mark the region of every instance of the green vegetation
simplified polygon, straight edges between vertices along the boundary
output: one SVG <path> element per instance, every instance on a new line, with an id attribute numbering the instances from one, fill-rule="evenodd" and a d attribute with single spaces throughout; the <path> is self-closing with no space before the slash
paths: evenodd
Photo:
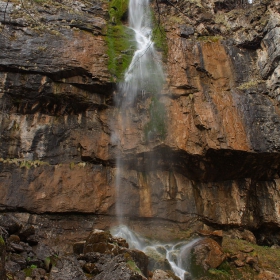
<path id="1" fill-rule="evenodd" d="M 141 271 L 133 260 L 131 256 L 128 252 L 124 252 L 126 253 L 123 253 L 123 256 L 126 262 L 128 268 L 133 271 L 138 273 L 143 276 L 142 272 Z"/>
<path id="2" fill-rule="evenodd" d="M 110 4 L 109 3 L 109 8 L 110 22 L 113 24 L 120 25 L 122 24 L 122 20 L 124 20 L 124 17 L 128 10 L 129 0 L 112 0 Z"/>
<path id="3" fill-rule="evenodd" d="M 246 240 L 232 239 L 224 237 L 223 242 L 223 247 L 224 251 L 231 254 L 235 254 L 247 248 L 248 246 L 253 248 L 255 250 L 249 253 L 249 255 L 253 257 L 257 257 L 262 268 L 272 271 L 279 274 L 280 268 L 280 249 L 274 249 L 270 247 L 265 246 L 261 246 L 244 241 Z"/>
<path id="4" fill-rule="evenodd" d="M 133 35 L 133 31 L 122 25 L 109 25 L 107 31 L 107 35 L 106 39 L 108 48 L 107 53 L 109 58 L 108 63 L 108 68 L 110 72 L 113 76 L 117 78 L 117 81 L 120 81 L 123 77 L 125 71 L 128 67 L 132 59 L 135 48 L 132 41 Z"/>
<path id="5" fill-rule="evenodd" d="M 166 113 L 165 105 L 159 101 L 158 96 L 154 95 L 155 96 L 152 96 L 150 105 L 149 110 L 150 121 L 144 126 L 144 130 L 145 140 L 148 141 L 152 139 L 159 138 L 159 139 L 164 140 L 166 136 L 167 131 L 166 129 L 166 125 L 165 121 Z"/>
<path id="6" fill-rule="evenodd" d="M 210 269 L 208 272 L 208 279 L 216 279 L 227 280 L 232 279 L 232 271 L 231 273 L 232 268 L 228 262 L 223 262 L 218 269 Z"/>
<path id="7" fill-rule="evenodd" d="M 35 265 L 30 265 L 32 266 L 25 268 L 27 269 L 24 269 L 25 276 L 27 277 L 31 277 L 32 276 L 32 272 L 34 268 L 35 269 L 38 267 Z"/>
<path id="8" fill-rule="evenodd" d="M 86 165 L 86 162 L 78 162 L 80 163 L 71 162 L 70 164 L 70 168 L 71 170 L 75 168 L 75 166 L 83 167 L 83 169 Z"/>
<path id="9" fill-rule="evenodd" d="M 40 4 L 46 2 L 46 0 L 33 0 L 34 2 Z"/>
<path id="10" fill-rule="evenodd" d="M 12 280 L 14 279 L 14 277 L 11 273 L 7 273 L 6 275 L 7 279 Z"/>
<path id="11" fill-rule="evenodd" d="M 48 162 L 44 162 L 39 160 L 33 160 L 35 161 L 29 160 L 15 158 L 11 159 L 6 159 L 0 158 L 0 162 L 2 162 L 6 164 L 15 164 L 21 168 L 26 168 L 28 169 L 32 167 L 36 167 L 34 168 L 44 165 L 49 165 L 49 163 Z"/>
<path id="12" fill-rule="evenodd" d="M 163 53 L 163 59 L 165 59 L 167 58 L 168 50 L 168 46 L 167 37 L 165 31 L 163 27 L 159 22 L 156 17 L 154 13 L 152 13 L 152 18 L 154 27 L 153 30 L 153 40 L 156 48 Z"/>
<path id="13" fill-rule="evenodd" d="M 107 27 L 107 34 L 106 39 L 108 48 L 107 53 L 109 58 L 108 61 L 108 69 L 115 79 L 116 82 L 122 80 L 125 71 L 128 67 L 132 59 L 135 47 L 132 40 L 133 36 L 133 31 L 128 28 L 122 24 L 128 9 L 128 0 L 112 0 L 109 6 L 110 21 Z"/>
<path id="14" fill-rule="evenodd" d="M 0 234 L 0 246 L 4 246 L 5 244 L 5 242 L 2 236 Z"/>
<path id="15" fill-rule="evenodd" d="M 238 87 L 237 88 L 237 89 L 244 90 L 257 86 L 265 81 L 261 80 L 252 80 L 250 81 L 242 84 Z"/>
<path id="16" fill-rule="evenodd" d="M 247 255 L 252 257 L 257 258 L 259 267 L 266 270 L 279 274 L 280 266 L 280 250 L 264 246 L 259 246 L 255 244 L 250 243 L 244 240 L 236 239 L 232 239 L 224 236 L 222 246 L 225 253 L 233 256 L 240 253 L 240 252 L 245 251 L 249 247 L 255 249 Z M 232 262 L 225 261 L 216 269 L 210 269 L 207 274 L 207 279 L 214 279 L 228 280 L 239 279 L 256 279 L 257 272 L 251 266 L 247 264 L 242 267 L 237 268 Z"/>
<path id="17" fill-rule="evenodd" d="M 128 268 L 133 271 L 138 273 L 138 274 L 142 275 L 142 272 L 141 271 L 133 260 L 128 260 L 127 263 Z"/>

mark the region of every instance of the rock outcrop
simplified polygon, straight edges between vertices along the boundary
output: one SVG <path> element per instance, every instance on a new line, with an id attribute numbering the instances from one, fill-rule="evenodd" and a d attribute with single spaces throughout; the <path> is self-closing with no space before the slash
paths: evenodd
<path id="1" fill-rule="evenodd" d="M 279 243 L 280 239 L 276 232 L 280 225 L 279 201 L 280 147 L 279 83 L 280 31 L 279 4 L 274 0 L 257 1 L 244 7 L 236 7 L 229 1 L 158 1 L 160 5 L 154 7 L 155 14 L 160 13 L 160 25 L 155 23 L 155 29 L 160 28 L 165 35 L 161 42 L 156 42 L 163 58 L 167 79 L 165 89 L 156 102 L 147 93 L 138 98 L 136 105 L 125 112 L 128 122 L 124 132 L 121 126 L 122 117 L 113 101 L 117 91 L 116 81 L 122 76 L 116 71 L 124 67 L 133 46 L 126 44 L 116 45 L 114 38 L 123 41 L 127 35 L 120 26 L 126 24 L 127 16 L 126 5 L 118 6 L 119 2 L 81 1 L 35 1 L 25 4 L 18 1 L 0 2 L 0 42 L 1 46 L 0 61 L 0 202 L 1 210 L 45 214 L 85 213 L 95 215 L 114 216 L 116 212 L 116 200 L 121 202 L 123 215 L 132 219 L 143 218 L 177 223 L 185 228 L 206 225 L 219 228 L 228 227 L 239 227 L 251 229 L 264 244 Z M 124 165 L 120 173 L 121 192 L 115 191 L 116 171 L 116 154 L 123 159 Z M 151 111 L 163 108 L 157 104 L 164 104 L 164 120 L 154 120 Z M 161 127 L 155 131 L 146 131 L 152 121 Z"/>

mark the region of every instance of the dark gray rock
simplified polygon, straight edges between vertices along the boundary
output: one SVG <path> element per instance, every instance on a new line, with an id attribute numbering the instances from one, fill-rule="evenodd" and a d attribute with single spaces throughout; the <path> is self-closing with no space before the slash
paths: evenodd
<path id="1" fill-rule="evenodd" d="M 77 280 L 85 280 L 87 279 L 82 270 L 79 263 L 75 257 L 62 257 L 64 258 L 60 258 L 61 266 L 60 268 L 53 266 L 49 275 L 49 280 L 58 280 L 56 279 L 65 280 L 70 280 L 68 279 Z"/>
<path id="2" fill-rule="evenodd" d="M 142 280 L 147 279 L 142 275 L 140 270 L 133 261 L 129 260 L 126 260 L 123 255 L 118 255 L 114 257 L 113 257 L 110 261 L 105 263 L 102 265 L 102 269 L 98 269 L 103 271 L 95 277 L 95 280 L 112 280 L 112 275 L 114 275 L 114 280 Z"/>
<path id="3" fill-rule="evenodd" d="M 12 242 L 10 244 L 11 249 L 15 252 L 20 253 L 24 251 L 24 249 L 22 245 L 21 244 L 17 244 Z"/>
<path id="4" fill-rule="evenodd" d="M 188 38 L 189 36 L 194 34 L 195 30 L 194 27 L 190 26 L 182 25 L 180 27 L 180 36 L 184 38 Z"/>
<path id="5" fill-rule="evenodd" d="M 5 265 L 6 271 L 9 272 L 16 273 L 14 272 L 19 272 L 21 270 L 21 266 L 17 263 L 12 261 L 7 261 Z"/>
<path id="6" fill-rule="evenodd" d="M 26 225 L 22 227 L 19 233 L 19 236 L 22 241 L 26 241 L 28 237 L 29 237 L 35 234 L 35 230 L 34 226 L 30 225 Z"/>
<path id="7" fill-rule="evenodd" d="M 13 262 L 17 263 L 20 267 L 22 269 L 26 268 L 27 265 L 25 257 L 21 255 L 15 254 L 14 253 L 10 255 L 10 260 Z"/>
<path id="8" fill-rule="evenodd" d="M 2 227 L 10 233 L 8 234 L 12 234 L 15 233 L 21 229 L 22 225 L 19 220 L 18 220 L 11 214 L 0 214 L 0 226 Z"/>

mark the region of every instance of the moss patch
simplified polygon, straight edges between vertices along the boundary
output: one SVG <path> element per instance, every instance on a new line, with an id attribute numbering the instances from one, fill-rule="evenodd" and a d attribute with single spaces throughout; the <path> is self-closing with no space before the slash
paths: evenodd
<path id="1" fill-rule="evenodd" d="M 112 0 L 109 5 L 109 8 L 110 22 L 113 24 L 119 25 L 122 24 L 122 20 L 124 20 L 125 14 L 126 14 L 128 10 L 129 0 Z"/>
<path id="2" fill-rule="evenodd" d="M 48 162 L 44 162 L 39 160 L 33 160 L 35 161 L 30 160 L 18 159 L 19 158 L 7 159 L 0 158 L 0 162 L 1 162 L 5 164 L 14 164 L 20 167 L 21 168 L 26 168 L 28 169 L 32 167 L 36 168 L 37 167 L 44 165 L 49 165 L 49 163 Z"/>
<path id="3" fill-rule="evenodd" d="M 261 80 L 252 80 L 250 81 L 242 84 L 238 87 L 237 88 L 237 89 L 244 90 L 257 86 L 265 81 Z"/>
<path id="4" fill-rule="evenodd" d="M 157 50 L 161 51 L 163 54 L 163 58 L 164 60 L 167 59 L 168 49 L 168 45 L 166 33 L 164 28 L 163 27 L 158 21 L 155 14 L 153 12 L 152 15 L 152 19 L 154 28 L 153 29 L 153 41 Z"/>
<path id="5" fill-rule="evenodd" d="M 107 50 L 108 58 L 108 68 L 113 77 L 113 81 L 116 82 L 122 80 L 126 69 L 127 69 L 132 59 L 135 48 L 135 44 L 133 41 L 134 34 L 132 30 L 123 25 L 124 20 L 128 10 L 128 0 L 112 0 L 109 5 L 109 10 L 110 20 L 107 26 L 107 33 L 106 40 L 108 49 Z"/>
<path id="6" fill-rule="evenodd" d="M 109 58 L 108 63 L 108 68 L 111 74 L 119 81 L 123 78 L 125 71 L 129 66 L 132 59 L 135 48 L 135 46 L 132 40 L 133 36 L 133 31 L 122 25 L 113 25 L 109 24 L 108 26 L 106 39 L 108 48 L 107 53 Z"/>
<path id="7" fill-rule="evenodd" d="M 222 246 L 225 252 L 232 254 L 235 254 L 247 248 L 248 246 L 254 248 L 254 249 L 255 250 L 248 254 L 253 257 L 257 257 L 262 268 L 272 271 L 275 273 L 279 274 L 280 272 L 280 249 L 273 248 L 265 246 L 259 246 L 255 244 L 252 244 L 244 240 L 235 239 L 231 239 L 226 237 L 224 237 Z"/>
<path id="8" fill-rule="evenodd" d="M 5 246 L 5 242 L 2 236 L 0 234 L 0 246 Z"/>
<path id="9" fill-rule="evenodd" d="M 128 265 L 129 269 L 140 274 L 141 275 L 142 273 L 140 269 L 138 267 L 134 261 L 130 260 L 127 261 L 127 267 Z"/>

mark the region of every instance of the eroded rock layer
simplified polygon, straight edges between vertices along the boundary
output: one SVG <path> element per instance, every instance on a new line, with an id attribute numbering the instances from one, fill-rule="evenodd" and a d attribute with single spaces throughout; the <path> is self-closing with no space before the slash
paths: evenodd
<path id="1" fill-rule="evenodd" d="M 164 1 L 152 2 L 155 15 L 155 29 L 161 29 L 157 47 L 162 54 L 167 80 L 164 90 L 157 101 L 147 92 L 142 92 L 136 102 L 125 111 L 126 127 L 121 126 L 123 116 L 113 101 L 117 91 L 117 82 L 121 77 L 133 48 L 126 37 L 127 6 L 121 1 L 37 1 L 23 5 L 20 1 L 0 2 L 1 43 L 0 62 L 0 205 L 2 211 L 21 211 L 35 213 L 84 213 L 115 217 L 116 200 L 121 201 L 124 216 L 181 223 L 184 227 L 202 223 L 218 227 L 242 227 L 263 232 L 268 228 L 272 232 L 280 226 L 279 200 L 280 142 L 279 85 L 280 29 L 279 2 L 268 0 L 242 6 L 231 5 L 231 1 Z M 116 193 L 116 154 L 123 159 L 124 165 L 120 173 L 121 193 Z M 165 115 L 164 120 L 154 117 Z"/>

